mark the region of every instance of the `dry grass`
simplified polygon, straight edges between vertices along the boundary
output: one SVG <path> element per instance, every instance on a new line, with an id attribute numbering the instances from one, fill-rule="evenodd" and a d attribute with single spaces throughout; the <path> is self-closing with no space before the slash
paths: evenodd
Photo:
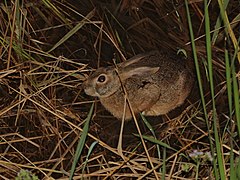
<path id="1" fill-rule="evenodd" d="M 74 179 L 155 179 L 159 178 L 174 179 L 205 179 L 214 178 L 212 162 L 206 158 L 205 153 L 210 151 L 209 139 L 197 83 L 187 102 L 181 107 L 165 116 L 160 117 L 148 118 L 148 124 L 144 123 L 139 116 L 138 123 L 147 148 L 146 152 L 138 135 L 134 121 L 126 122 L 121 134 L 121 123 L 113 117 L 98 103 L 97 99 L 92 99 L 84 94 L 81 85 L 91 71 L 95 68 L 112 64 L 113 57 L 119 62 L 141 52 L 156 49 L 161 49 L 175 53 L 179 49 L 183 49 L 187 52 L 189 59 L 189 65 L 194 70 L 188 24 L 184 1 L 135 0 L 131 1 L 79 1 L 67 0 L 61 1 L 49 0 L 35 1 L 31 0 L 15 1 L 6 1 L 0 2 L 0 43 L 0 98 L 1 102 L 0 107 L 0 179 L 14 179 L 23 168 L 32 180 L 34 173 L 40 179 L 68 179 L 79 139 L 82 135 L 84 124 L 92 103 L 96 102 L 84 147 L 75 170 Z M 214 85 L 219 134 L 222 149 L 226 176 L 230 176 L 230 152 L 234 153 L 234 159 L 237 165 L 239 153 L 239 134 L 237 135 L 236 117 L 234 111 L 230 113 L 227 91 L 224 55 L 224 29 L 220 26 L 216 41 L 212 46 Z M 209 124 L 211 131 L 213 123 L 211 97 L 208 83 L 205 48 L 204 11 L 203 1 L 189 1 L 190 8 L 203 85 Z M 238 1 L 231 1 L 227 7 L 228 17 L 233 31 L 230 39 L 239 38 L 239 19 L 240 5 Z M 211 1 L 209 8 L 211 28 L 215 33 L 214 26 L 219 14 L 218 1 Z M 228 51 L 233 55 L 236 44 L 228 43 Z M 195 158 L 191 157 L 195 149 L 204 153 Z M 239 62 L 235 61 L 237 76 L 239 82 Z"/>

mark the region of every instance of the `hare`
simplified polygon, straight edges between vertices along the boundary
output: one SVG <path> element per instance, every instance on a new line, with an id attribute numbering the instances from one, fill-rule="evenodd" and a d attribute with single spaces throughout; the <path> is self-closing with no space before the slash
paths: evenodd
<path id="1" fill-rule="evenodd" d="M 186 60 L 175 55 L 168 55 L 165 53 L 158 51 L 150 51 L 152 52 L 137 55 L 124 62 L 120 63 L 115 66 L 106 67 L 97 69 L 83 84 L 84 91 L 88 95 L 98 97 L 100 100 L 101 104 L 117 118 L 120 119 L 124 117 L 126 121 L 132 118 L 132 113 L 129 106 L 131 106 L 133 113 L 136 114 L 142 112 L 147 116 L 156 116 L 165 114 L 179 106 L 183 103 L 189 94 L 192 88 L 194 79 L 192 73 L 186 65 Z M 126 96 L 129 101 L 128 104 L 126 100 Z"/>

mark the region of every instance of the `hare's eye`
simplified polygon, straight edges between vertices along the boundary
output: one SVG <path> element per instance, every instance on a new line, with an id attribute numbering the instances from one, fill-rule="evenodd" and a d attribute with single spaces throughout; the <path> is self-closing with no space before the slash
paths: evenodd
<path id="1" fill-rule="evenodd" d="M 100 75 L 97 80 L 97 81 L 102 83 L 105 82 L 106 78 L 104 75 Z"/>

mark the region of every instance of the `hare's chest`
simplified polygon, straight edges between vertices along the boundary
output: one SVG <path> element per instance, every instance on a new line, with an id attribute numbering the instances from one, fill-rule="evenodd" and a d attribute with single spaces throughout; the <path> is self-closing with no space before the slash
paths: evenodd
<path id="1" fill-rule="evenodd" d="M 130 108 L 132 110 L 134 114 L 139 113 L 146 110 L 150 108 L 159 100 L 160 96 L 160 90 L 158 86 L 150 81 L 146 80 L 142 81 L 132 79 L 131 81 L 127 81 L 124 85 L 124 89 L 121 87 L 112 95 L 108 97 L 102 98 L 100 98 L 102 105 L 116 117 L 120 119 L 123 115 L 125 112 L 125 117 L 126 119 L 130 119 L 132 117 Z"/>

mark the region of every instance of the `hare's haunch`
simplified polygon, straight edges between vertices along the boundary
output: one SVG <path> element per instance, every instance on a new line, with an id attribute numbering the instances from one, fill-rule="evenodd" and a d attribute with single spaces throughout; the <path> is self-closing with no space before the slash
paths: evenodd
<path id="1" fill-rule="evenodd" d="M 83 84 L 85 93 L 91 96 L 99 97 L 100 101 L 105 108 L 113 114 L 116 118 L 121 119 L 124 113 L 124 107 L 126 107 L 124 118 L 127 120 L 133 118 L 128 103 L 126 105 L 126 97 L 127 97 L 134 113 L 136 114 L 142 112 L 148 116 L 155 116 L 165 114 L 182 104 L 190 93 L 193 83 L 193 79 L 192 74 L 186 64 L 186 60 L 175 55 L 166 55 L 165 53 L 157 51 L 153 51 L 149 53 L 137 55 L 125 62 L 109 67 L 97 69 Z"/>

